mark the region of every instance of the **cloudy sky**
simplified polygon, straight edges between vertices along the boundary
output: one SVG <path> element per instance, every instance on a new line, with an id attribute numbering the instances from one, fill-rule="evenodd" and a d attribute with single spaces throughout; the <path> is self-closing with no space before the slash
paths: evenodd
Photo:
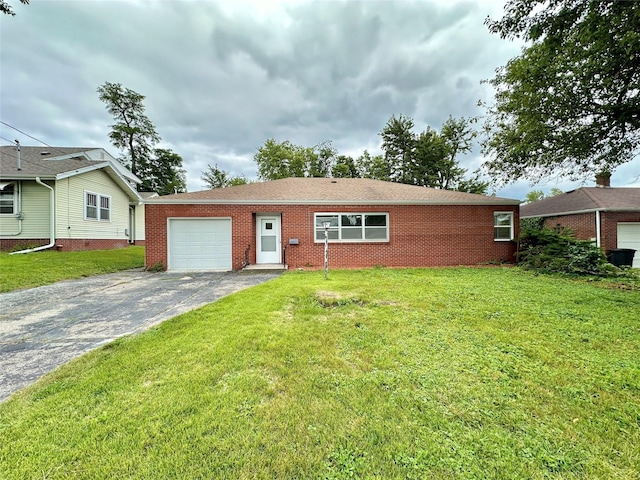
<path id="1" fill-rule="evenodd" d="M 0 119 L 51 146 L 103 147 L 115 156 L 120 154 L 108 141 L 110 118 L 95 90 L 106 81 L 118 83 L 145 95 L 146 112 L 163 140 L 161 146 L 172 149 L 184 158 L 189 192 L 204 189 L 200 176 L 209 164 L 248 178 L 256 178 L 255 151 L 269 138 L 310 147 L 329 139 L 340 154 L 359 156 L 364 149 L 380 154 L 380 131 L 392 114 L 412 117 L 419 131 L 429 126 L 438 130 L 448 116 L 463 117 L 483 115 L 477 100 L 491 101 L 492 89 L 480 81 L 491 78 L 495 69 L 520 52 L 521 45 L 490 35 L 483 23 L 486 16 L 501 17 L 504 0 L 287 1 L 127 0 L 32 0 L 28 6 L 9 0 L 17 15 L 0 17 Z M 555 186 L 564 190 L 580 187 L 580 183 L 551 181 L 535 186 L 520 181 L 496 191 L 501 197 L 520 198 L 534 188 L 547 192 Z M 640 159 L 617 169 L 612 178 L 612 185 L 623 186 L 638 180 Z M 16 138 L 25 146 L 38 143 L 6 126 L 0 124 L 0 144 L 7 145 Z M 483 162 L 478 149 L 460 162 L 472 171 Z"/>

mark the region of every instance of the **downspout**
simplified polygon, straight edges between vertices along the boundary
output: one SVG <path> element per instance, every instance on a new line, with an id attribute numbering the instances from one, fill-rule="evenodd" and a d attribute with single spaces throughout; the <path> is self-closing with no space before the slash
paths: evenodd
<path id="1" fill-rule="evenodd" d="M 601 249 L 601 223 L 600 210 L 596 210 L 595 212 L 596 230 L 596 246 Z"/>
<path id="2" fill-rule="evenodd" d="M 30 249 L 22 250 L 10 253 L 10 255 L 19 254 L 24 254 L 43 250 L 51 248 L 55 245 L 55 203 L 54 205 L 55 197 L 55 193 L 53 187 L 46 184 L 41 181 L 40 177 L 36 177 L 35 182 L 49 189 L 51 193 L 50 194 L 50 244 Z"/>
<path id="3" fill-rule="evenodd" d="M 8 236 L 17 236 L 22 233 L 23 221 L 23 217 L 21 209 L 21 181 L 16 182 L 17 186 L 17 205 L 15 217 L 16 217 L 19 223 L 18 225 L 18 229 L 17 233 L 2 234 L 3 237 Z"/>

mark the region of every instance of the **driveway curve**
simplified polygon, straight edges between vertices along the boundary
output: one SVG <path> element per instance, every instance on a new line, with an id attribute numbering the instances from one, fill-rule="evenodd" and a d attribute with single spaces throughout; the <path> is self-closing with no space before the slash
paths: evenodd
<path id="1" fill-rule="evenodd" d="M 277 277 L 278 273 L 223 273 L 209 272 L 187 273 L 149 273 L 138 269 L 62 282 L 46 286 L 15 292 L 0 294 L 0 402 L 7 399 L 10 395 L 66 362 L 82 354 L 119 337 L 140 332 L 167 319 L 200 307 L 232 293 L 264 282 Z"/>

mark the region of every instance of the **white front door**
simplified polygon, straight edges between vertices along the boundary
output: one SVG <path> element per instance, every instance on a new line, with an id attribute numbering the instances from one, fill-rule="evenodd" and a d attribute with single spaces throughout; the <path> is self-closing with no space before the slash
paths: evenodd
<path id="1" fill-rule="evenodd" d="M 257 237 L 256 264 L 281 264 L 281 248 L 280 215 L 256 215 L 257 223 L 256 227 Z"/>

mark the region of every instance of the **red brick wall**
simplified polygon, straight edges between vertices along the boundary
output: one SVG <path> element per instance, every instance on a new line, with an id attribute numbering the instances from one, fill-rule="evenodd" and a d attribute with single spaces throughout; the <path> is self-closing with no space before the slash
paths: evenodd
<path id="1" fill-rule="evenodd" d="M 603 212 L 601 215 L 601 232 L 602 246 L 605 251 L 612 249 L 617 248 L 617 224 L 620 222 L 640 222 L 640 212 Z"/>
<path id="2" fill-rule="evenodd" d="M 545 219 L 544 226 L 552 228 L 559 225 L 571 228 L 575 233 L 576 238 L 587 240 L 596 239 L 596 215 L 594 211 L 589 213 L 549 217 Z M 618 222 L 640 222 L 640 213 L 636 212 L 601 212 L 600 216 L 601 228 L 601 248 L 605 251 L 612 249 L 617 248 L 617 226 Z"/>
<path id="3" fill-rule="evenodd" d="M 588 213 L 550 217 L 545 218 L 544 225 L 545 227 L 552 228 L 559 226 L 567 227 L 574 231 L 576 238 L 585 240 L 589 240 L 592 238 L 596 238 L 596 227 L 595 212 Z"/>
<path id="4" fill-rule="evenodd" d="M 234 270 L 242 267 L 245 249 L 250 245 L 250 263 L 255 263 L 255 246 L 256 242 L 255 213 L 282 213 L 282 244 L 286 249 L 286 262 L 290 268 L 322 268 L 324 244 L 314 242 L 314 212 L 389 212 L 390 241 L 386 243 L 329 243 L 329 263 L 332 268 L 355 268 L 379 266 L 396 267 L 416 267 L 458 265 L 473 265 L 490 262 L 514 262 L 515 242 L 494 242 L 494 211 L 513 211 L 517 238 L 519 221 L 517 206 L 426 206 L 422 205 L 378 206 L 283 205 L 172 205 L 146 204 L 146 265 L 151 266 L 161 262 L 167 266 L 167 219 L 171 217 L 232 217 L 232 260 Z M 299 245 L 288 245 L 290 237 L 299 239 Z"/>
<path id="5" fill-rule="evenodd" d="M 123 248 L 128 246 L 127 240 L 117 239 L 62 239 L 56 241 L 55 249 L 63 251 L 88 250 L 101 250 L 108 249 Z M 4 239 L 0 240 L 0 250 L 6 251 L 12 249 L 18 245 L 23 245 L 27 248 L 32 248 L 35 246 L 40 246 L 49 245 L 50 239 Z"/>

